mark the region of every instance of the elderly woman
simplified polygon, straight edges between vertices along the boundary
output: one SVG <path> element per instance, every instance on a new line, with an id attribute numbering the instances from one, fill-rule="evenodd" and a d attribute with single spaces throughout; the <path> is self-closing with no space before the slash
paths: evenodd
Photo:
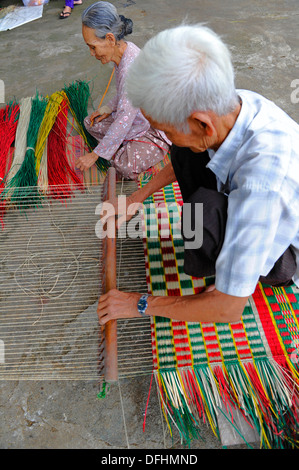
<path id="1" fill-rule="evenodd" d="M 104 106 L 85 119 L 85 125 L 89 133 L 97 139 L 98 145 L 92 152 L 84 155 L 77 161 L 77 167 L 83 171 L 93 165 L 99 157 L 109 160 L 120 176 L 126 179 L 136 179 L 140 173 L 146 170 L 162 160 L 169 148 L 170 142 L 163 133 L 153 128 L 138 109 L 134 108 L 127 97 L 125 89 L 125 80 L 129 66 L 139 54 L 140 49 L 131 42 L 125 42 L 124 37 L 132 32 L 132 21 L 118 14 L 114 6 L 108 2 L 100 1 L 90 6 L 83 12 L 82 19 L 83 26 L 82 31 L 84 39 L 90 50 L 91 55 L 103 64 L 114 63 L 117 92 L 116 96 Z"/>

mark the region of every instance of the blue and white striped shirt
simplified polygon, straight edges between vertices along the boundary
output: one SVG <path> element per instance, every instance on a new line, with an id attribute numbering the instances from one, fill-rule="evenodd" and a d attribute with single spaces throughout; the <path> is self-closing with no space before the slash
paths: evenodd
<path id="1" fill-rule="evenodd" d="M 293 280 L 299 287 L 299 125 L 272 102 L 256 93 L 245 90 L 238 90 L 238 94 L 242 100 L 242 108 L 232 129 L 225 140 L 216 152 L 209 150 L 211 159 L 207 167 L 213 171 L 217 178 L 218 190 L 228 194 L 228 216 L 224 243 L 216 263 L 216 288 L 223 293 L 243 297 L 251 295 L 254 291 L 259 278 L 268 274 L 280 256 L 291 245 L 296 255 L 297 269 Z"/>

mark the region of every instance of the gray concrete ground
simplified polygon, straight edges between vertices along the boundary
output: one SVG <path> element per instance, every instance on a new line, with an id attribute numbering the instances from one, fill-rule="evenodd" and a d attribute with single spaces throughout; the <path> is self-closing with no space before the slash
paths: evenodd
<path id="1" fill-rule="evenodd" d="M 111 388 L 107 398 L 101 401 L 96 398 L 98 387 L 95 382 L 70 381 L 1 381 L 0 414 L 1 418 L 0 437 L 0 448 L 95 449 L 142 449 L 181 448 L 178 436 L 172 441 L 162 420 L 155 389 L 151 393 L 145 432 L 141 432 L 150 380 L 150 376 L 123 379 Z M 236 71 L 236 87 L 252 89 L 273 100 L 295 119 L 299 121 L 298 85 L 294 80 L 299 79 L 299 46 L 298 42 L 299 12 L 297 0 L 282 1 L 266 0 L 183 0 L 119 0 L 114 2 L 120 12 L 134 21 L 134 32 L 130 39 L 140 47 L 158 31 L 178 24 L 185 19 L 195 22 L 205 22 L 224 38 L 231 50 Z M 50 0 L 41 19 L 7 32 L 0 33 L 1 58 L 0 67 L 0 79 L 5 82 L 6 101 L 31 95 L 37 90 L 44 94 L 50 94 L 76 79 L 93 80 L 93 105 L 97 105 L 110 75 L 110 66 L 104 67 L 91 57 L 81 35 L 81 12 L 92 0 L 83 0 L 84 6 L 76 6 L 70 18 L 62 21 L 57 18 L 63 6 L 63 1 Z M 222 448 L 220 444 L 208 428 L 204 427 L 203 440 L 192 443 L 192 449 Z M 0 0 L 0 5 L 21 4 L 20 0 Z"/>

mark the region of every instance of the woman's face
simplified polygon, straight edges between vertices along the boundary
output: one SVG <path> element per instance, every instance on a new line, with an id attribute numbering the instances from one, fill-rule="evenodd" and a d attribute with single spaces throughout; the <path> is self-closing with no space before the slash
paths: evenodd
<path id="1" fill-rule="evenodd" d="M 115 49 L 115 43 L 113 35 L 107 34 L 104 40 L 99 38 L 95 35 L 95 30 L 84 25 L 82 27 L 82 33 L 85 43 L 89 46 L 90 54 L 98 60 L 100 60 L 102 64 L 106 64 L 112 61 L 114 57 Z"/>

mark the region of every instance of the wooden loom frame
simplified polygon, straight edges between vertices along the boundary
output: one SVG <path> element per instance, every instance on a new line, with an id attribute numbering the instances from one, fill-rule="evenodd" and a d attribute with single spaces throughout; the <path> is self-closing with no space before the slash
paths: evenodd
<path id="1" fill-rule="evenodd" d="M 117 285 L 116 276 L 116 228 L 115 217 L 108 217 L 104 228 L 107 235 L 103 238 L 102 255 L 103 266 L 102 273 L 102 293 L 107 293 L 110 289 L 115 289 Z M 110 320 L 105 326 L 101 327 L 101 331 L 104 338 L 104 375 L 106 383 L 118 381 L 118 365 L 117 342 L 117 320 Z M 116 197 L 116 173 L 115 168 L 110 167 L 104 180 L 103 195 L 103 201 Z"/>

